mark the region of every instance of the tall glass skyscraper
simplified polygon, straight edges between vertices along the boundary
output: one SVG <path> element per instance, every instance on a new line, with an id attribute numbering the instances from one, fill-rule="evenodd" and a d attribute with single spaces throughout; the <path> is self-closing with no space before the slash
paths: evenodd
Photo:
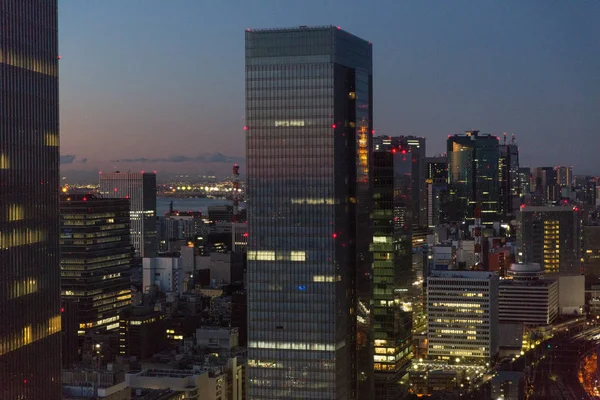
<path id="1" fill-rule="evenodd" d="M 373 327 L 374 349 L 375 399 L 401 399 L 407 394 L 399 384 L 400 379 L 406 374 L 411 355 L 411 339 L 413 303 L 415 277 L 412 268 L 412 233 L 413 213 L 420 211 L 415 206 L 414 197 L 420 195 L 414 191 L 412 146 L 406 145 L 398 147 L 394 146 L 373 153 L 373 237 L 372 249 L 373 255 Z"/>
<path id="2" fill-rule="evenodd" d="M 499 211 L 499 185 L 498 176 L 499 154 L 499 141 L 497 137 L 489 134 L 481 134 L 477 131 L 469 131 L 464 134 L 449 136 L 447 142 L 448 174 L 448 181 L 451 200 L 445 205 L 448 209 L 453 208 L 452 212 L 447 213 L 452 222 L 462 222 L 473 223 L 475 207 L 479 205 L 482 215 L 482 224 L 490 224 L 497 219 Z"/>
<path id="3" fill-rule="evenodd" d="M 250 399 L 341 399 L 372 398 L 371 301 L 370 210 L 371 198 L 369 161 L 372 143 L 372 44 L 335 26 L 264 30 L 247 30 L 246 35 L 246 117 L 248 184 L 248 270 L 249 358 L 248 391 Z"/>
<path id="4" fill-rule="evenodd" d="M 0 0 L 0 335 L 0 399 L 42 399 L 55 400 L 61 398 L 60 375 L 60 331 L 61 327 L 59 245 L 59 132 L 57 0 Z"/>
<path id="5" fill-rule="evenodd" d="M 118 171 L 110 173 L 100 173 L 99 192 L 105 198 L 128 198 L 130 203 L 131 239 L 137 257 L 155 257 L 158 250 L 156 220 L 156 173 L 138 172 L 122 172 Z"/>

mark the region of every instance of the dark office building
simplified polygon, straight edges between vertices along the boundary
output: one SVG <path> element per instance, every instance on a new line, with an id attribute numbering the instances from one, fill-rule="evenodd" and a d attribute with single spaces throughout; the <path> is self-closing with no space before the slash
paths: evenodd
<path id="1" fill-rule="evenodd" d="M 498 174 L 499 192 L 499 209 L 501 216 L 505 217 L 509 215 L 513 215 L 519 209 L 520 203 L 519 154 L 517 145 L 514 142 L 510 144 L 504 144 L 499 146 Z"/>
<path id="2" fill-rule="evenodd" d="M 67 193 L 60 196 L 61 290 L 64 303 L 76 302 L 76 320 L 79 349 L 83 346 L 86 335 L 92 333 L 116 331 L 119 325 L 119 312 L 131 303 L 130 275 L 133 252 L 130 240 L 129 199 L 108 199 L 85 193 Z M 62 327 L 70 331 L 72 327 Z"/>
<path id="3" fill-rule="evenodd" d="M 373 186 L 373 242 L 372 246 L 373 258 L 373 320 L 375 399 L 401 399 L 405 394 L 398 382 L 405 373 L 410 362 L 411 348 L 412 308 L 405 306 L 412 303 L 410 292 L 412 288 L 412 216 L 413 202 L 412 153 L 401 148 L 394 148 L 374 152 L 372 160 Z"/>
<path id="4" fill-rule="evenodd" d="M 528 167 L 519 167 L 519 191 L 521 197 L 527 196 L 531 193 L 532 189 L 531 184 L 531 169 Z"/>
<path id="5" fill-rule="evenodd" d="M 519 252 L 517 262 L 522 263 L 539 263 L 544 269 L 545 273 L 571 273 L 575 274 L 580 273 L 582 241 L 582 212 L 578 207 L 568 206 L 563 207 L 557 206 L 523 206 L 519 212 L 518 221 L 519 228 L 517 235 Z"/>
<path id="6" fill-rule="evenodd" d="M 412 183 L 412 210 L 413 226 L 418 227 L 422 227 L 427 226 L 427 197 L 428 189 L 426 184 L 427 164 L 425 138 L 413 136 L 398 136 L 394 137 L 386 136 L 378 136 L 373 139 L 373 147 L 374 151 L 390 150 L 393 148 L 400 152 L 410 152 L 412 165 L 411 169 Z"/>
<path id="7" fill-rule="evenodd" d="M 119 355 L 126 357 L 135 357 L 139 360 L 145 360 L 162 351 L 167 348 L 167 334 L 168 332 L 165 314 L 145 307 L 134 307 L 124 310 L 122 317 L 119 322 Z"/>
<path id="8" fill-rule="evenodd" d="M 58 229 L 59 143 L 57 0 L 0 0 L 0 183 L 0 299 L 0 399 L 61 399 L 60 371 L 60 282 Z"/>
<path id="9" fill-rule="evenodd" d="M 372 144 L 372 44 L 333 26 L 283 29 L 251 30 L 246 31 L 246 118 L 248 185 L 248 345 L 249 349 L 248 394 L 250 399 L 324 398 L 341 399 L 373 399 L 370 311 L 371 293 L 371 261 L 369 246 L 372 239 L 369 213 L 372 200 L 369 169 Z"/>
<path id="10" fill-rule="evenodd" d="M 237 328 L 239 333 L 238 340 L 240 346 L 245 347 L 247 346 L 248 329 L 247 306 L 247 292 L 244 290 L 240 290 L 233 293 L 232 294 L 231 326 Z"/>
<path id="11" fill-rule="evenodd" d="M 447 183 L 448 179 L 448 164 L 447 157 L 443 156 L 438 156 L 434 157 L 426 157 L 426 182 L 431 183 Z"/>
<path id="12" fill-rule="evenodd" d="M 448 164 L 446 156 L 426 157 L 426 171 L 425 180 L 427 191 L 427 222 L 429 227 L 434 227 L 449 221 L 444 215 L 442 211 L 446 209 L 445 204 L 448 199 Z"/>
<path id="13" fill-rule="evenodd" d="M 497 137 L 489 134 L 481 134 L 477 131 L 468 131 L 464 134 L 457 134 L 449 137 L 447 141 L 448 178 L 450 202 L 446 206 L 453 222 L 473 224 L 475 207 L 479 206 L 481 210 L 482 224 L 489 224 L 497 220 L 499 208 L 498 158 L 499 154 L 498 148 L 499 144 Z"/>
<path id="14" fill-rule="evenodd" d="M 229 205 L 221 205 L 217 206 L 209 206 L 207 212 L 208 210 L 208 217 L 210 221 L 215 222 L 220 222 L 224 221 L 227 222 L 231 222 L 233 215 L 234 207 Z"/>
<path id="15" fill-rule="evenodd" d="M 131 239 L 137 257 L 155 257 L 158 251 L 156 208 L 156 173 L 140 172 L 128 172 L 124 173 L 119 171 L 110 173 L 100 173 L 100 194 L 105 198 L 124 198 L 129 200 L 130 207 Z"/>
<path id="16" fill-rule="evenodd" d="M 592 206 L 596 206 L 597 188 L 597 181 L 595 177 L 587 176 L 576 176 L 576 187 L 581 193 L 581 199 L 584 204 Z"/>
<path id="17" fill-rule="evenodd" d="M 534 191 L 543 198 L 546 204 L 550 204 L 555 202 L 560 199 L 560 187 L 557 182 L 557 174 L 554 167 L 539 167 L 534 169 L 533 177 Z"/>

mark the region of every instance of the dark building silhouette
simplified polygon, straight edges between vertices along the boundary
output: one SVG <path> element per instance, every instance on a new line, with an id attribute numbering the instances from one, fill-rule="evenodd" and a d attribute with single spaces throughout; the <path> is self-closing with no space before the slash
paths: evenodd
<path id="1" fill-rule="evenodd" d="M 129 200 L 104 198 L 89 193 L 64 193 L 60 198 L 61 290 L 63 300 L 69 310 L 75 309 L 75 321 L 78 339 L 78 348 L 82 349 L 86 334 L 116 332 L 119 326 L 119 312 L 131 304 L 130 274 L 133 254 L 133 250 L 130 239 L 130 225 Z M 72 348 L 67 345 L 64 357 L 68 359 Z M 63 326 L 64 332 L 70 332 L 73 326 Z"/>
<path id="2" fill-rule="evenodd" d="M 499 194 L 499 213 L 503 216 L 513 215 L 519 209 L 520 203 L 519 154 L 517 145 L 514 142 L 509 144 L 503 144 L 499 146 L 498 174 Z"/>
<path id="3" fill-rule="evenodd" d="M 146 307 L 133 307 L 124 311 L 119 323 L 119 355 L 129 357 L 135 357 L 139 360 L 144 360 L 150 358 L 155 354 L 165 350 L 167 346 L 167 324 L 165 314 Z"/>
<path id="4" fill-rule="evenodd" d="M 59 119 L 57 0 L 0 0 L 0 267 L 0 399 L 61 399 L 60 329 L 61 323 L 60 288 L 58 198 L 59 192 Z"/>
<path id="5" fill-rule="evenodd" d="M 373 362 L 369 305 L 371 300 L 370 219 L 370 159 L 372 143 L 372 44 L 334 26 L 281 29 L 247 30 L 246 35 L 246 115 L 248 203 L 248 341 L 250 365 L 248 371 L 248 398 L 373 398 L 372 374 Z"/>
<path id="6" fill-rule="evenodd" d="M 411 148 L 393 146 L 384 150 L 374 151 L 372 161 L 373 185 L 373 241 L 372 245 L 373 257 L 373 327 L 375 394 L 375 399 L 401 399 L 406 393 L 402 391 L 398 382 L 406 372 L 410 361 L 411 349 L 412 309 L 405 308 L 407 304 L 411 304 L 412 278 L 412 212 L 414 208 L 413 196 L 418 194 L 413 193 L 412 160 Z"/>
<path id="7" fill-rule="evenodd" d="M 232 293 L 232 305 L 231 326 L 238 328 L 239 336 L 239 345 L 245 347 L 247 346 L 248 325 L 247 310 L 247 292 L 244 290 L 240 290 Z"/>
<path id="8" fill-rule="evenodd" d="M 464 134 L 458 134 L 448 137 L 447 144 L 448 172 L 448 182 L 450 194 L 450 200 L 445 206 L 452 222 L 472 224 L 474 220 L 475 207 L 480 206 L 482 223 L 487 224 L 497 220 L 499 209 L 499 187 L 498 176 L 499 152 L 498 148 L 499 142 L 497 137 L 489 134 L 481 134 L 477 131 L 468 131 Z"/>

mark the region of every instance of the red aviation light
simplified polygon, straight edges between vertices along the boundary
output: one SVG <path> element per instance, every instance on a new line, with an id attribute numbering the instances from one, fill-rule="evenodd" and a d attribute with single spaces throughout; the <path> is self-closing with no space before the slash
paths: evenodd
<path id="1" fill-rule="evenodd" d="M 335 129 L 336 129 L 336 124 L 332 124 L 332 128 Z"/>
<path id="2" fill-rule="evenodd" d="M 337 233 L 333 233 L 332 236 L 334 239 L 337 238 Z"/>
<path id="3" fill-rule="evenodd" d="M 394 147 L 392 150 L 392 153 L 396 153 L 396 149 Z"/>
<path id="4" fill-rule="evenodd" d="M 248 126 L 244 126 L 243 128 L 246 132 L 248 130 Z"/>
<path id="5" fill-rule="evenodd" d="M 408 152 L 404 149 L 402 149 L 401 153 L 404 154 L 406 154 Z"/>

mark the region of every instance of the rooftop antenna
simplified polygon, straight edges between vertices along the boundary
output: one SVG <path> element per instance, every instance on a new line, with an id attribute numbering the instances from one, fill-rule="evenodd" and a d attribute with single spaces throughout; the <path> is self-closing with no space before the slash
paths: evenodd
<path id="1" fill-rule="evenodd" d="M 503 144 L 506 145 L 507 136 L 506 132 L 504 132 L 503 137 Z"/>
<path id="2" fill-rule="evenodd" d="M 511 143 L 514 145 L 516 141 L 514 132 L 512 135 Z"/>

